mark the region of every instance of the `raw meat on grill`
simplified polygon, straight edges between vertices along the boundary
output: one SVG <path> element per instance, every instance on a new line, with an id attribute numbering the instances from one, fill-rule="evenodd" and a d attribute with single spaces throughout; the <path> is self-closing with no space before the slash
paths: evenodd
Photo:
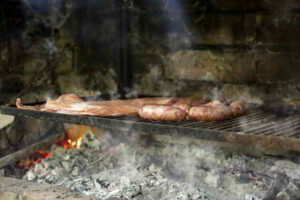
<path id="1" fill-rule="evenodd" d="M 33 106 L 27 106 L 22 104 L 20 99 L 17 99 L 16 106 L 21 109 L 33 110 L 68 114 L 75 115 L 107 116 L 116 116 L 137 115 L 143 118 L 153 120 L 175 120 L 175 121 L 187 119 L 202 120 L 222 120 L 245 114 L 246 110 L 243 102 L 239 101 L 232 102 L 229 107 L 216 100 L 209 102 L 205 99 L 199 98 L 143 98 L 127 100 L 92 101 L 85 101 L 81 98 L 73 94 L 65 94 L 54 100 L 48 99 L 45 104 Z"/>
<path id="2" fill-rule="evenodd" d="M 242 101 L 233 101 L 230 105 L 231 110 L 234 116 L 238 116 L 246 114 L 246 112 L 245 103 Z"/>
<path id="3" fill-rule="evenodd" d="M 106 116 L 138 115 L 140 109 L 143 105 L 150 104 L 154 104 L 171 105 L 178 102 L 182 104 L 186 102 L 191 104 L 198 105 L 206 101 L 201 98 L 143 98 L 128 100 L 121 100 L 99 101 L 95 101 L 85 102 L 79 97 L 73 94 L 66 94 L 61 96 L 57 100 L 52 100 L 48 99 L 46 103 L 42 105 L 34 106 L 27 106 L 22 104 L 20 99 L 17 99 L 16 104 L 18 108 L 32 110 L 36 110 L 41 111 L 62 113 L 66 114 L 81 115 Z"/>
<path id="4" fill-rule="evenodd" d="M 39 106 L 28 106 L 22 105 L 20 99 L 17 99 L 17 100 L 16 104 L 18 108 L 30 110 L 36 110 L 41 111 L 61 113 L 66 114 L 79 115 L 102 116 L 112 116 L 133 115 L 137 115 L 141 105 L 137 104 L 126 104 L 118 102 L 112 102 L 110 103 L 106 102 L 95 104 L 89 104 L 89 102 L 71 102 L 73 103 L 65 102 L 59 102 L 55 100 L 54 101 L 48 100 L 47 103 Z"/>
<path id="5" fill-rule="evenodd" d="M 62 95 L 55 100 L 49 100 L 47 101 L 59 102 L 74 103 L 79 102 L 83 102 L 84 100 L 78 96 L 74 94 L 66 94 Z"/>

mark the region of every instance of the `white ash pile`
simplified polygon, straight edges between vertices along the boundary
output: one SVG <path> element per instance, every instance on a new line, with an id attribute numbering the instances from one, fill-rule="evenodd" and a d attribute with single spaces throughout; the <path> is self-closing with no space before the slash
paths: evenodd
<path id="1" fill-rule="evenodd" d="M 157 199 L 208 200 L 235 199 L 258 200 L 270 200 L 283 198 L 298 199 L 299 195 L 300 165 L 296 162 L 275 158 L 257 158 L 223 152 L 219 150 L 209 150 L 194 146 L 181 146 L 153 147 L 143 148 L 137 145 L 119 144 L 104 150 L 102 143 L 90 134 L 85 137 L 82 149 L 64 149 L 55 145 L 52 149 L 53 157 L 46 160 L 30 169 L 23 178 L 42 183 L 46 182 L 62 186 L 88 195 L 92 195 L 100 199 L 113 199 L 113 198 L 138 200 L 142 199 L 149 200 Z"/>

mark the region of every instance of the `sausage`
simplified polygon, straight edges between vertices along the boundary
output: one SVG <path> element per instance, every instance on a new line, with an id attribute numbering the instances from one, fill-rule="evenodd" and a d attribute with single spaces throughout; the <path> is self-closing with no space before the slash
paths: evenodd
<path id="1" fill-rule="evenodd" d="M 173 121 L 177 121 L 186 119 L 187 115 L 187 113 L 181 109 L 168 105 L 143 105 L 139 111 L 139 116 L 142 118 L 152 120 L 160 120 Z"/>
<path id="2" fill-rule="evenodd" d="M 179 109 L 180 109 L 185 112 L 188 113 L 189 110 L 191 106 L 188 104 L 174 104 L 171 106 Z"/>
<path id="3" fill-rule="evenodd" d="M 198 120 L 204 120 L 208 121 L 219 120 L 223 120 L 231 118 L 233 115 L 231 109 L 220 102 L 216 100 L 203 105 L 204 106 L 191 107 L 188 113 L 188 115 L 189 119 Z"/>
<path id="4" fill-rule="evenodd" d="M 208 100 L 203 98 L 192 98 L 186 97 L 188 98 L 184 97 L 186 98 L 175 98 L 169 99 L 171 100 L 167 103 L 170 105 L 189 104 L 187 105 L 194 106 L 199 106 L 204 104 L 208 102 Z"/>
<path id="5" fill-rule="evenodd" d="M 245 107 L 245 102 L 241 101 L 234 101 L 229 105 L 233 114 L 233 116 L 239 116 L 247 113 L 247 111 Z"/>

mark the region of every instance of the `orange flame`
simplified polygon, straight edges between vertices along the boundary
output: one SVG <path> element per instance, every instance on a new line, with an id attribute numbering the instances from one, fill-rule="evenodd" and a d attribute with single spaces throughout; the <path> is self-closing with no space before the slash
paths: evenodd
<path id="1" fill-rule="evenodd" d="M 95 129 L 93 128 L 88 126 L 78 125 L 73 125 L 67 129 L 66 133 L 65 138 L 58 141 L 57 144 L 62 147 L 68 149 L 76 148 L 79 149 L 81 145 L 82 141 L 84 137 L 88 132 L 91 132 Z"/>
<path id="2" fill-rule="evenodd" d="M 87 126 L 79 125 L 72 125 L 71 127 L 67 129 L 64 139 L 63 137 L 59 139 L 56 143 L 57 145 L 66 149 L 71 149 L 75 148 L 79 149 L 81 145 L 82 141 L 84 137 L 88 132 L 92 132 L 96 131 L 96 128 Z M 29 168 L 37 164 L 42 162 L 42 160 L 53 157 L 52 156 L 52 154 L 53 153 L 40 150 L 38 150 L 32 154 L 27 158 L 24 159 L 19 162 L 19 167 L 25 168 Z"/>

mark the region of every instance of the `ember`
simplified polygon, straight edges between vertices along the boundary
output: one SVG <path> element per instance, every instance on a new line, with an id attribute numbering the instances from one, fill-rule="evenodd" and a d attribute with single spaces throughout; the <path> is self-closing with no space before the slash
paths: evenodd
<path id="1" fill-rule="evenodd" d="M 41 161 L 49 158 L 52 158 L 52 153 L 47 151 L 39 150 L 33 153 L 27 158 L 24 159 L 19 162 L 18 166 L 22 168 L 28 168 L 32 167 L 36 164 L 43 162 Z"/>
<path id="2" fill-rule="evenodd" d="M 285 191 L 290 183 L 300 180 L 299 163 L 290 161 L 271 158 L 257 158 L 236 154 L 232 154 L 210 148 L 199 148 L 199 146 L 191 145 L 184 147 L 169 146 L 144 149 L 138 142 L 127 145 L 122 143 L 107 148 L 106 145 L 111 138 L 107 135 L 99 139 L 89 132 L 82 139 L 82 148 L 65 148 L 55 145 L 51 148 L 54 156 L 30 168 L 23 178 L 32 181 L 55 184 L 73 190 L 102 199 L 117 198 L 122 198 L 135 200 L 146 199 L 182 199 L 195 200 L 206 199 L 210 200 L 233 199 L 254 199 L 261 200 L 265 198 L 271 200 L 281 191 Z M 280 191 L 275 190 L 278 186 L 278 174 L 285 174 L 288 180 L 280 185 Z M 289 168 L 282 166 L 290 166 Z"/>
<path id="3" fill-rule="evenodd" d="M 70 139 L 66 138 L 62 138 L 60 139 L 56 142 L 56 146 L 57 145 L 66 149 L 70 149 L 78 147 L 77 146 L 77 141 L 73 141 Z"/>
<path id="4" fill-rule="evenodd" d="M 65 149 L 72 149 L 76 148 L 79 149 L 81 145 L 84 136 L 90 131 L 94 129 L 87 126 L 73 125 L 72 126 L 68 128 L 64 137 L 62 137 L 55 143 L 56 145 Z M 24 159 L 19 162 L 19 167 L 24 168 L 29 168 L 34 166 L 42 162 L 42 160 L 47 159 L 52 157 L 52 153 L 50 152 L 45 151 L 41 150 L 38 150 L 30 155 L 29 157 Z"/>

